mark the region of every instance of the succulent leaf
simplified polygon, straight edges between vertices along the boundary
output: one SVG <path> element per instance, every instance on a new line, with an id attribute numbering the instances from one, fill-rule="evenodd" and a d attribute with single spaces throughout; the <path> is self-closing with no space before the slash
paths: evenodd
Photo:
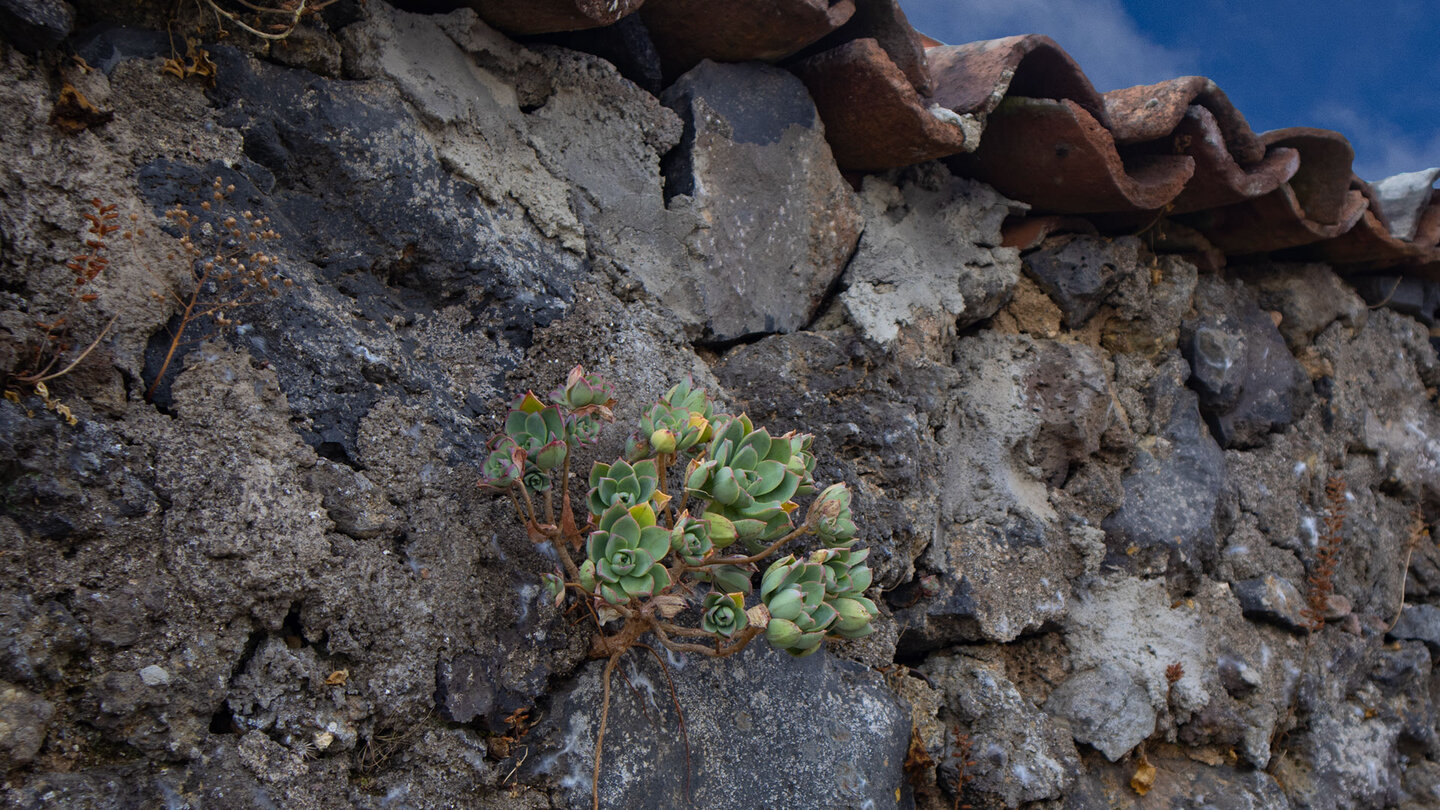
<path id="1" fill-rule="evenodd" d="M 593 566 L 594 577 L 600 584 L 599 596 L 613 604 L 619 604 L 634 598 L 647 598 L 670 586 L 671 580 L 662 560 L 670 552 L 670 530 L 656 525 L 653 511 L 645 503 L 627 510 L 617 503 L 602 516 L 602 527 L 591 533 L 587 541 L 587 565 Z"/>
<path id="2" fill-rule="evenodd" d="M 712 591 L 703 598 L 701 627 L 704 631 L 731 638 L 747 625 L 748 618 L 744 609 L 743 593 L 724 593 Z"/>

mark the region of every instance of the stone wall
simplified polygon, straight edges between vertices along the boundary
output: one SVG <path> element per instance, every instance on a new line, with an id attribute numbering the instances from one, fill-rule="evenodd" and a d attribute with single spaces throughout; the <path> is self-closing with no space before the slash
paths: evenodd
<path id="1" fill-rule="evenodd" d="M 758 424 L 815 433 L 819 480 L 849 483 L 883 611 L 876 633 L 796 662 L 760 644 L 723 662 L 631 652 L 620 665 L 599 788 L 602 807 L 950 808 L 972 807 L 1435 807 L 1440 786 L 1432 656 L 1440 647 L 1440 552 L 1424 531 L 1440 512 L 1440 366 L 1425 323 L 1426 283 L 1380 290 L 1396 307 L 1371 307 L 1328 265 L 1260 262 L 1207 270 L 1161 248 L 1164 234 L 1065 233 L 1024 252 L 1002 245 L 1001 224 L 1027 207 L 933 162 L 883 174 L 841 175 L 804 84 L 768 65 L 700 63 L 656 97 L 594 55 L 498 35 L 468 10 L 426 17 L 372 2 L 336 5 L 282 44 L 206 43 L 215 83 L 163 72 L 172 44 L 141 11 L 99 11 L 58 51 L 1 47 L 0 351 L 14 396 L 0 402 L 0 755 L 9 807 L 561 808 L 589 806 L 601 667 L 585 657 L 593 626 L 543 599 L 538 577 L 555 563 L 476 482 L 485 443 L 515 393 L 553 388 L 577 362 L 617 383 L 621 423 L 685 375 Z M 222 324 L 201 320 L 157 383 L 190 268 L 165 211 L 178 205 L 201 216 L 193 238 L 204 243 L 228 214 L 269 217 L 283 288 Z M 46 389 L 77 418 L 73 425 L 18 378 L 43 322 L 65 313 L 76 346 L 104 332 L 96 349 Z M 92 198 L 117 207 L 107 269 L 78 300 L 66 262 L 83 249 Z M 1344 516 L 1325 627 L 1312 631 L 1304 613 L 1327 523 L 1339 505 Z M 105 114 L 70 134 L 50 122 L 66 84 Z M 595 456 L 619 453 L 617 434 Z"/>

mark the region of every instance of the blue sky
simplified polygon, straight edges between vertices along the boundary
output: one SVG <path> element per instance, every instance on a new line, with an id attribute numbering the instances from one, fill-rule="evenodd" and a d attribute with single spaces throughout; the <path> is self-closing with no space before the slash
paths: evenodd
<path id="1" fill-rule="evenodd" d="M 1226 92 L 1257 132 L 1291 126 L 1313 126 L 1339 130 L 1349 138 L 1356 151 L 1355 171 L 1368 180 L 1440 165 L 1440 0 L 1149 0 L 899 0 L 914 27 L 948 44 L 1026 33 L 1049 34 L 1075 58 L 1100 91 L 1193 74 L 1208 76 Z"/>

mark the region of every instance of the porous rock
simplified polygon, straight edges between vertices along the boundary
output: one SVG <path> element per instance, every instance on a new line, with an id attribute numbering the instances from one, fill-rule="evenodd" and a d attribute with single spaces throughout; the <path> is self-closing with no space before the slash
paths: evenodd
<path id="1" fill-rule="evenodd" d="M 74 24 L 75 11 L 66 0 L 0 0 L 0 28 L 14 45 L 27 53 L 34 54 L 58 45 L 70 32 Z"/>
<path id="2" fill-rule="evenodd" d="M 19 686 L 0 681 L 0 752 L 4 753 L 9 768 L 31 762 L 41 748 L 49 721 L 54 713 L 53 705 L 39 696 Z"/>
<path id="3" fill-rule="evenodd" d="M 942 433 L 942 441 L 953 450 L 944 456 L 942 501 L 949 524 L 922 558 L 930 570 L 940 573 L 939 593 L 900 615 L 906 642 L 928 647 L 962 639 L 1007 641 L 1064 615 L 1070 594 L 1063 584 L 1082 563 L 1072 540 L 1088 543 L 1089 534 L 1080 527 L 1072 534 L 1059 524 L 1048 490 L 1096 452 L 1113 416 L 1104 362 L 1086 347 L 1037 342 L 1027 337 L 988 333 L 961 341 L 962 383 L 956 390 L 957 414 Z"/>
<path id="4" fill-rule="evenodd" d="M 1307 602 L 1296 586 L 1285 579 L 1270 574 L 1263 577 L 1234 582 L 1232 588 L 1245 616 L 1251 619 L 1269 622 L 1285 628 L 1298 631 L 1307 627 L 1308 621 L 1305 615 Z"/>
<path id="5" fill-rule="evenodd" d="M 985 185 L 953 176 L 938 162 L 895 174 L 894 181 L 880 176 L 866 176 L 860 195 L 867 226 L 844 277 L 845 291 L 839 296 L 849 316 L 869 339 L 886 346 L 894 342 L 901 330 L 912 330 L 942 345 L 959 330 L 993 315 L 1011 296 L 1020 273 L 1015 249 L 1000 247 L 1000 225 L 1007 216 L 1024 210 L 1026 206 L 1009 201 Z"/>
<path id="6" fill-rule="evenodd" d="M 1205 559 L 1213 557 L 1216 539 L 1214 524 L 1216 506 L 1225 477 L 1224 455 L 1201 420 L 1195 395 L 1181 386 L 1173 375 L 1161 373 L 1152 385 L 1148 397 L 1160 406 L 1156 417 L 1159 424 L 1158 434 L 1142 443 L 1124 480 L 1124 500 L 1119 509 L 1103 523 L 1110 551 L 1107 562 L 1129 570 L 1163 572 L 1173 564 L 1194 569 Z"/>
<path id="7" fill-rule="evenodd" d="M 1065 325 L 1071 329 L 1079 328 L 1092 317 L 1122 278 L 1134 274 L 1138 261 L 1140 242 L 1134 237 L 1112 239 L 1083 235 L 1057 237 L 1022 258 L 1025 271 L 1057 304 L 1064 315 Z"/>
<path id="8" fill-rule="evenodd" d="M 1061 723 L 1037 708 L 1007 677 L 988 666 L 959 652 L 931 655 L 919 669 L 945 696 L 946 708 L 970 737 L 973 766 L 966 770 L 973 780 L 966 788 L 992 796 L 1006 807 L 1061 797 L 1073 783 L 1080 761 L 1069 733 Z"/>
<path id="9" fill-rule="evenodd" d="M 1234 286 L 1206 276 L 1197 287 L 1196 295 L 1198 311 L 1207 313 L 1182 326 L 1181 347 L 1192 368 L 1190 384 L 1198 393 L 1200 406 L 1218 441 L 1225 447 L 1251 447 L 1260 443 L 1268 433 L 1288 426 L 1294 418 L 1299 388 L 1308 382 L 1280 334 L 1274 321 L 1254 304 L 1244 298 Z"/>
<path id="10" fill-rule="evenodd" d="M 824 652 L 796 660 L 759 640 L 731 658 L 708 660 L 695 655 L 670 659 L 669 671 L 676 693 L 672 703 L 665 673 L 640 649 L 628 653 L 615 670 L 600 772 L 599 794 L 601 808 L 682 806 L 688 804 L 723 807 L 853 807 L 893 805 L 906 790 L 901 769 L 910 737 L 910 714 L 877 673 Z M 588 803 L 593 759 L 602 706 L 601 662 L 589 664 L 570 690 L 559 697 L 539 740 L 543 741 L 523 767 L 530 773 L 545 773 L 558 780 L 572 805 Z M 684 734 L 678 733 L 675 703 L 684 715 Z"/>
<path id="11" fill-rule="evenodd" d="M 1388 635 L 1396 639 L 1421 641 L 1427 645 L 1433 654 L 1440 651 L 1440 607 L 1427 604 L 1405 605 L 1395 625 L 1388 631 Z"/>
<path id="12" fill-rule="evenodd" d="M 717 340 L 729 340 L 758 333 L 795 331 L 808 323 L 852 254 L 864 224 L 856 198 L 834 164 L 821 120 L 802 82 L 787 72 L 759 64 L 726 65 L 705 60 L 675 81 L 661 98 L 685 120 L 685 136 L 665 167 L 667 195 L 688 197 L 688 206 L 705 223 L 691 245 L 700 262 L 692 271 L 707 336 Z"/>
<path id="13" fill-rule="evenodd" d="M 1123 756 L 1154 732 L 1156 715 L 1145 689 L 1126 671 L 1116 666 L 1104 665 L 1073 675 L 1053 691 L 1043 707 L 1047 713 L 1067 720 L 1075 740 L 1095 747 L 1113 762 Z"/>

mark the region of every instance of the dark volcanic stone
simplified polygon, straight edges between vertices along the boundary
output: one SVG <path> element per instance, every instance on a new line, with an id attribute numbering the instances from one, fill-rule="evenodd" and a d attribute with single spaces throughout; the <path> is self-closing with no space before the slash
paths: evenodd
<path id="1" fill-rule="evenodd" d="M 1406 604 L 1399 619 L 1387 634 L 1394 639 L 1423 641 L 1433 654 L 1440 652 L 1440 607 L 1422 604 Z"/>
<path id="2" fill-rule="evenodd" d="M 1200 279 L 1195 296 L 1195 308 L 1200 316 L 1182 325 L 1181 348 L 1192 368 L 1191 386 L 1200 394 L 1200 407 L 1221 445 L 1231 449 L 1259 446 L 1267 434 L 1292 423 L 1299 389 L 1308 379 L 1295 360 L 1274 322 L 1238 287 L 1208 277 Z"/>
<path id="3" fill-rule="evenodd" d="M 17 48 L 32 55 L 40 51 L 55 47 L 68 36 L 74 23 L 74 11 L 70 4 L 61 0 L 0 0 L 0 30 Z"/>
<path id="4" fill-rule="evenodd" d="M 774 650 L 761 638 L 740 653 L 726 659 L 673 658 L 670 669 L 679 706 L 684 712 L 684 738 L 677 729 L 675 710 L 664 675 L 652 657 L 638 649 L 626 654 L 614 673 L 600 775 L 601 808 L 715 807 L 738 808 L 852 808 L 909 805 L 903 766 L 910 737 L 910 713 L 874 670 L 833 657 L 826 650 L 800 660 Z M 530 733 L 542 745 L 529 756 L 523 768 L 534 776 L 549 774 L 569 793 L 567 806 L 589 806 L 592 760 L 601 707 L 600 661 L 586 668 L 571 692 L 555 698 L 546 726 Z"/>
<path id="5" fill-rule="evenodd" d="M 1066 327 L 1072 329 L 1080 327 L 1092 317 L 1117 283 L 1137 263 L 1139 242 L 1133 237 L 1112 240 L 1100 237 L 1079 235 L 1059 238 L 1022 258 L 1025 271 L 1054 301 L 1061 309 Z"/>
<path id="6" fill-rule="evenodd" d="M 632 14 L 611 25 L 597 28 L 552 33 L 538 36 L 536 40 L 558 45 L 598 56 L 612 63 L 625 78 L 654 95 L 659 96 L 664 87 L 660 57 L 640 15 Z"/>
<path id="7" fill-rule="evenodd" d="M 1122 506 L 1103 523 L 1110 549 L 1106 562 L 1134 572 L 1159 573 L 1175 562 L 1193 570 L 1213 555 L 1215 542 L 1214 515 L 1225 476 L 1224 454 L 1206 430 L 1193 393 L 1180 387 L 1173 378 L 1163 377 L 1154 385 L 1167 391 L 1151 392 L 1156 399 L 1174 399 L 1168 421 L 1154 445 L 1141 447 L 1123 483 L 1125 497 Z"/>
<path id="8" fill-rule="evenodd" d="M 300 431 L 321 456 L 355 465 L 357 426 L 378 400 L 390 396 L 427 402 L 451 444 L 462 447 L 484 441 L 468 424 L 475 410 L 449 382 L 456 368 L 437 356 L 415 321 L 460 315 L 464 332 L 475 334 L 477 372 L 498 384 L 505 356 L 530 343 L 530 332 L 565 313 L 584 262 L 540 234 L 517 207 L 488 205 L 474 189 L 448 173 L 405 104 L 389 84 L 324 82 L 308 72 L 264 65 L 227 48 L 214 49 L 220 77 L 214 96 L 224 123 L 242 132 L 248 161 L 233 169 L 218 164 L 201 168 L 159 160 L 140 171 L 140 186 L 157 211 L 179 203 L 197 210 L 216 175 L 235 187 L 230 206 L 269 216 L 288 251 L 280 266 L 299 288 L 246 313 L 248 328 L 233 332 L 233 340 L 276 370 L 292 409 L 307 418 Z M 169 334 L 161 332 L 151 354 L 162 352 Z"/>
<path id="9" fill-rule="evenodd" d="M 1366 275 L 1351 279 L 1356 291 L 1372 306 L 1383 305 L 1402 313 L 1414 316 L 1429 325 L 1435 323 L 1440 312 L 1440 283 L 1430 279 L 1401 277 L 1381 275 Z"/>
<path id="10" fill-rule="evenodd" d="M 1308 626 L 1304 613 L 1307 604 L 1304 597 L 1294 585 L 1285 579 L 1268 574 L 1263 577 L 1232 583 L 1232 591 L 1240 603 L 1243 614 L 1249 619 L 1266 622 L 1294 631 L 1302 631 Z"/>
<path id="11" fill-rule="evenodd" d="M 687 196 L 708 227 L 698 235 L 706 278 L 697 287 L 709 337 L 723 341 L 763 332 L 793 332 L 808 323 L 855 248 L 864 224 L 856 197 L 837 170 L 819 116 L 803 84 L 789 72 L 758 64 L 718 64 L 706 60 L 676 81 L 661 98 L 685 121 L 684 140 L 664 164 L 668 197 Z"/>

